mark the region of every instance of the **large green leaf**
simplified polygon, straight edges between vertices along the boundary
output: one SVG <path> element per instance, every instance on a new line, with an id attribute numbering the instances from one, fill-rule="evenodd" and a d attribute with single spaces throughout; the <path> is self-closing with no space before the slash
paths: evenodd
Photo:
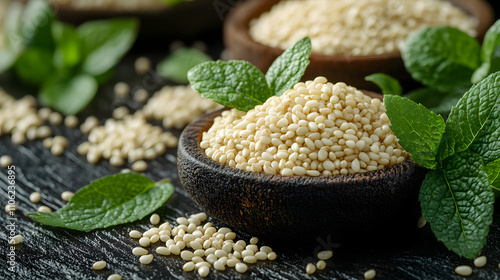
<path id="1" fill-rule="evenodd" d="M 254 66 L 248 62 L 244 61 L 231 61 L 227 62 L 221 61 L 210 61 L 198 65 L 189 70 L 188 74 L 188 78 L 193 88 L 206 98 L 210 98 L 222 105 L 239 109 L 239 110 L 248 111 L 252 109 L 256 106 L 264 103 L 267 99 L 273 95 L 268 86 L 264 75 Z"/>
<path id="2" fill-rule="evenodd" d="M 500 71 L 489 76 L 471 88 L 463 97 L 452 110 L 446 123 L 446 135 L 440 149 L 440 159 L 444 159 L 449 156 L 458 152 L 467 150 L 479 154 L 487 164 L 500 158 Z"/>
<path id="3" fill-rule="evenodd" d="M 281 96 L 286 91 L 292 88 L 295 84 L 299 82 L 310 62 L 309 57 L 311 53 L 311 41 L 309 37 L 305 37 L 283 52 L 272 64 L 269 68 L 265 76 L 270 89 L 274 95 Z"/>
<path id="4" fill-rule="evenodd" d="M 42 224 L 57 227 L 67 228 L 87 232 L 100 228 L 105 228 L 116 225 L 130 222 L 141 219 L 151 213 L 164 204 L 174 191 L 174 187 L 169 182 L 163 182 L 155 183 L 146 177 L 135 173 L 126 173 L 105 177 L 93 182 L 89 185 L 84 187 L 75 194 L 66 206 L 52 213 L 37 212 L 25 214 L 34 220 Z"/>
<path id="5" fill-rule="evenodd" d="M 473 72 L 481 65 L 480 52 L 480 47 L 477 41 L 465 33 L 455 28 L 449 27 L 431 27 L 412 33 L 407 39 L 402 54 L 406 68 L 415 79 L 430 87 L 443 91 L 468 84 L 470 83 Z"/>
<path id="6" fill-rule="evenodd" d="M 93 76 L 97 76 L 106 72 L 115 66 L 131 48 L 135 41 L 138 31 L 138 22 L 136 19 L 116 18 L 117 19 L 93 21 L 85 23 L 78 27 L 77 31 L 80 37 L 82 45 L 83 59 L 82 71 Z"/>
<path id="7" fill-rule="evenodd" d="M 479 155 L 469 152 L 462 152 L 453 155 L 443 162 L 443 167 L 428 173 L 422 185 L 419 199 L 421 203 L 422 213 L 425 219 L 430 223 L 432 231 L 438 240 L 443 242 L 447 248 L 466 258 L 474 258 L 478 256 L 485 245 L 490 226 L 493 220 L 493 210 L 494 196 L 488 180 L 488 175 L 482 171 L 482 161 Z"/>
<path id="8" fill-rule="evenodd" d="M 437 165 L 436 157 L 441 139 L 445 129 L 445 123 L 441 116 L 430 111 L 423 106 L 403 97 L 392 95 L 384 95 L 384 103 L 386 108 L 386 112 L 391 122 L 391 128 L 398 138 L 402 147 L 412 155 L 412 159 L 419 164 L 429 169 L 435 169 Z"/>

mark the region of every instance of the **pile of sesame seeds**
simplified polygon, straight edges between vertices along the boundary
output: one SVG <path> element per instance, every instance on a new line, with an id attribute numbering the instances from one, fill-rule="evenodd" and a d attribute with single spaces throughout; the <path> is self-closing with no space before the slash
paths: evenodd
<path id="1" fill-rule="evenodd" d="M 211 128 L 203 134 L 200 146 L 208 157 L 220 163 L 243 170 L 274 175 L 293 176 L 321 176 L 344 175 L 379 170 L 405 161 L 409 156 L 399 144 L 397 138 L 390 129 L 390 122 L 385 112 L 385 107 L 380 99 L 370 97 L 355 88 L 342 83 L 331 84 L 325 77 L 319 77 L 314 80 L 296 84 L 293 88 L 282 95 L 269 98 L 266 102 L 247 112 L 242 112 L 235 109 L 225 111 L 215 119 Z"/>
<path id="2" fill-rule="evenodd" d="M 117 167 L 123 166 L 127 159 L 131 164 L 132 170 L 139 172 L 144 172 L 147 168 L 147 163 L 143 160 L 151 160 L 165 153 L 168 148 L 172 148 L 177 146 L 178 139 L 172 133 L 163 131 L 160 127 L 149 124 L 139 111 L 132 115 L 125 114 L 121 119 L 109 119 L 105 121 L 104 125 L 100 126 L 98 120 L 94 118 L 89 118 L 81 125 L 82 132 L 89 132 L 88 141 L 79 145 L 77 150 L 79 154 L 86 156 L 88 162 L 94 164 L 103 159 L 108 160 L 111 165 Z"/>
<path id="3" fill-rule="evenodd" d="M 163 223 L 142 233 L 136 230 L 132 230 L 129 234 L 130 238 L 138 239 L 139 246 L 132 249 L 132 253 L 139 257 L 139 262 L 146 265 L 151 263 L 155 257 L 149 250 L 150 245 L 161 242 L 161 246 L 155 248 L 156 255 L 164 256 L 173 255 L 178 255 L 186 262 L 183 266 L 184 271 L 189 272 L 196 269 L 198 273 L 201 277 L 207 277 L 212 267 L 216 270 L 223 271 L 227 268 L 233 268 L 240 273 L 245 273 L 248 269 L 248 265 L 252 265 L 258 261 L 275 260 L 277 257 L 276 253 L 268 246 L 257 246 L 259 241 L 257 237 L 252 237 L 248 243 L 243 240 L 235 241 L 237 236 L 231 229 L 224 227 L 217 229 L 210 222 L 206 222 L 207 216 L 205 213 L 199 213 L 190 216 L 189 218 L 183 217 L 176 218 L 177 226 L 173 226 L 168 222 Z M 150 218 L 151 225 L 158 225 L 160 222 L 160 216 L 154 213 Z"/>
<path id="4" fill-rule="evenodd" d="M 222 108 L 222 106 L 211 100 L 202 97 L 188 85 L 189 86 L 169 86 L 163 87 L 160 91 L 156 92 L 144 107 L 143 111 L 146 118 L 160 120 L 165 128 L 172 128 L 181 129 L 191 122 L 193 120 L 209 112 L 217 110 Z"/>

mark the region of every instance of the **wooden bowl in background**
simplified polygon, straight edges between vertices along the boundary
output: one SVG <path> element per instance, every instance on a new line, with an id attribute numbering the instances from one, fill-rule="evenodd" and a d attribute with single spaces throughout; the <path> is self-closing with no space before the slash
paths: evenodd
<path id="1" fill-rule="evenodd" d="M 304 80 L 311 80 L 318 76 L 325 76 L 330 82 L 342 82 L 360 88 L 371 90 L 379 90 L 376 85 L 363 79 L 368 75 L 381 72 L 392 76 L 399 80 L 405 88 L 413 88 L 416 84 L 405 69 L 403 61 L 399 52 L 378 55 L 358 56 L 340 55 L 330 56 L 313 54 L 309 57 L 311 62 L 303 77 Z M 272 8 L 280 0 L 255 0 L 244 2 L 232 10 L 224 24 L 224 38 L 225 44 L 234 59 L 247 60 L 265 73 L 274 60 L 284 51 L 280 49 L 264 45 L 253 40 L 249 33 L 249 25 L 251 21 Z M 483 0 L 450 0 L 454 4 L 463 10 L 468 14 L 478 19 L 477 38 L 481 41 L 489 27 L 494 23 L 494 17 L 492 9 L 488 3 Z"/>

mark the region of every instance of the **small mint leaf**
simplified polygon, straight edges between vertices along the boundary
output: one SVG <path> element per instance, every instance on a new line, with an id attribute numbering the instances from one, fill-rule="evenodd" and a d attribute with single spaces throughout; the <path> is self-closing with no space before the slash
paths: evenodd
<path id="1" fill-rule="evenodd" d="M 80 75 L 65 77 L 57 77 L 43 84 L 39 94 L 40 101 L 44 106 L 48 106 L 57 110 L 66 115 L 74 115 L 82 110 L 91 102 L 98 90 L 98 84 L 95 78 L 89 75 L 83 74 L 78 74 Z"/>
<path id="2" fill-rule="evenodd" d="M 376 73 L 365 77 L 365 81 L 370 81 L 374 83 L 381 89 L 383 94 L 386 95 L 396 95 L 401 96 L 403 92 L 403 90 L 398 80 L 386 74 L 382 73 Z"/>
<path id="3" fill-rule="evenodd" d="M 490 226 L 493 220 L 493 212 L 494 196 L 489 183 L 487 174 L 482 171 L 482 158 L 476 154 L 468 152 L 460 152 L 443 161 L 443 167 L 428 173 L 422 185 L 419 198 L 424 218 L 428 221 L 434 234 L 439 241 L 443 242 L 446 247 L 461 256 L 471 259 L 477 257 L 485 245 Z"/>
<path id="4" fill-rule="evenodd" d="M 82 72 L 94 76 L 99 76 L 113 68 L 125 55 L 130 49 L 134 43 L 138 33 L 139 21 L 133 18 L 114 18 L 114 19 L 90 21 L 82 24 L 77 28 L 77 32 L 80 38 L 83 58 L 82 65 Z"/>
<path id="5" fill-rule="evenodd" d="M 204 53 L 196 49 L 190 49 L 184 48 L 175 51 L 165 59 L 158 64 L 157 69 L 159 75 L 169 80 L 173 81 L 177 83 L 188 83 L 187 74 L 190 69 L 195 66 L 201 63 L 212 60 L 211 57 Z"/>
<path id="6" fill-rule="evenodd" d="M 100 228 L 105 228 L 116 225 L 135 221 L 141 219 L 163 205 L 173 192 L 174 188 L 171 183 L 163 182 L 156 184 L 148 178 L 136 173 L 125 173 L 102 178 L 79 190 L 68 203 L 62 208 L 52 213 L 35 212 L 26 214 L 27 216 L 40 223 L 46 225 L 71 229 L 88 232 Z"/>
<path id="7" fill-rule="evenodd" d="M 399 142 L 403 148 L 411 154 L 413 160 L 424 167 L 430 169 L 436 169 L 437 164 L 436 157 L 441 139 L 445 129 L 445 123 L 441 116 L 430 111 L 423 106 L 403 97 L 392 95 L 385 95 L 384 102 L 386 108 L 386 112 L 391 122 L 391 129 L 399 139 Z"/>
<path id="8" fill-rule="evenodd" d="M 270 89 L 274 95 L 281 96 L 286 91 L 292 88 L 295 84 L 299 82 L 310 62 L 309 57 L 311 53 L 311 41 L 309 37 L 305 37 L 283 52 L 273 63 L 268 70 L 265 76 Z"/>
<path id="9" fill-rule="evenodd" d="M 446 134 L 447 136 L 441 145 L 439 157 L 441 160 L 458 152 L 468 150 L 481 156 L 486 164 L 500 158 L 500 71 L 489 76 L 474 86 L 467 92 L 464 95 L 452 110 L 446 123 Z"/>
<path id="10" fill-rule="evenodd" d="M 430 87 L 443 91 L 468 84 L 470 83 L 473 72 L 481 65 L 480 54 L 480 47 L 478 42 L 467 34 L 455 28 L 449 27 L 431 27 L 412 33 L 407 39 L 401 54 L 406 68 L 415 79 Z"/>
<path id="11" fill-rule="evenodd" d="M 206 98 L 210 98 L 222 105 L 244 111 L 248 111 L 259 105 L 263 104 L 267 99 L 273 95 L 268 86 L 265 78 L 261 71 L 247 61 L 237 61 L 237 60 L 226 62 L 220 61 L 211 61 L 200 64 L 192 68 L 188 73 L 188 78 L 193 88 Z"/>

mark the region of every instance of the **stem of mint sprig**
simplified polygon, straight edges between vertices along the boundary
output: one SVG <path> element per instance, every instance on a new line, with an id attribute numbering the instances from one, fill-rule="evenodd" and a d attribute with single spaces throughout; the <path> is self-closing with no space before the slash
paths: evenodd
<path id="1" fill-rule="evenodd" d="M 305 37 L 292 46 L 276 59 L 270 67 L 265 75 L 258 69 L 248 62 L 235 60 L 226 62 L 222 61 L 209 61 L 198 65 L 189 70 L 188 75 L 188 79 L 194 89 L 200 93 L 203 97 L 212 99 L 222 105 L 235 108 L 242 111 L 248 111 L 259 105 L 263 104 L 270 96 L 279 96 L 299 82 L 310 62 L 309 57 L 311 53 L 311 43 L 310 38 Z"/>

